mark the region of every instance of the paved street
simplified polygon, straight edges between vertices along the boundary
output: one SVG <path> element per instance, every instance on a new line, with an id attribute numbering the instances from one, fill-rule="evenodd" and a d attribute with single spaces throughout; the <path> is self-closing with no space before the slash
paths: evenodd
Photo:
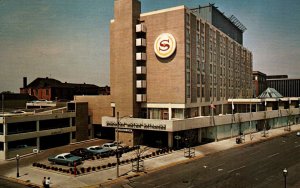
<path id="1" fill-rule="evenodd" d="M 152 187 L 218 187 L 222 188 L 227 187 L 256 187 L 267 188 L 265 187 L 279 188 L 284 187 L 284 180 L 282 172 L 284 168 L 288 168 L 287 187 L 300 187 L 300 138 L 295 136 L 295 132 L 287 136 L 283 136 L 264 142 L 231 149 L 224 151 L 182 164 L 163 170 L 147 174 L 141 177 L 131 179 L 127 186 L 128 187 L 144 187 L 142 188 Z M 112 187 L 121 187 L 119 184 Z"/>

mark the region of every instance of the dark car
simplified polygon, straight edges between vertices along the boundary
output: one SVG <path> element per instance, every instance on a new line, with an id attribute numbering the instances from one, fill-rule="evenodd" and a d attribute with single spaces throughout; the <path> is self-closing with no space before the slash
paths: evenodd
<path id="1" fill-rule="evenodd" d="M 67 153 L 63 153 L 55 156 L 48 157 L 48 161 L 54 164 L 59 164 L 71 166 L 78 165 L 82 163 L 82 157 L 71 155 L 73 154 Z"/>
<path id="2" fill-rule="evenodd" d="M 76 149 L 70 152 L 72 155 L 78 156 L 83 158 L 83 160 L 87 160 L 92 158 L 94 154 L 92 152 L 85 148 L 80 148 Z"/>
<path id="3" fill-rule="evenodd" d="M 113 150 L 112 150 L 109 148 L 107 148 L 99 146 L 91 146 L 86 149 L 88 150 L 93 153 L 93 154 L 98 155 L 102 157 L 107 157 L 113 154 Z"/>

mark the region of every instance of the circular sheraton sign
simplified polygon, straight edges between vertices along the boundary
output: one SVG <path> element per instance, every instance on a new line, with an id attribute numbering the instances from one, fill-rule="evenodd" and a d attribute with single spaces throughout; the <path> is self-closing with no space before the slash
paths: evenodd
<path id="1" fill-rule="evenodd" d="M 154 50 L 156 55 L 161 58 L 167 58 L 171 56 L 174 52 L 176 48 L 176 41 L 172 34 L 166 33 L 161 33 L 156 39 L 154 45 Z"/>

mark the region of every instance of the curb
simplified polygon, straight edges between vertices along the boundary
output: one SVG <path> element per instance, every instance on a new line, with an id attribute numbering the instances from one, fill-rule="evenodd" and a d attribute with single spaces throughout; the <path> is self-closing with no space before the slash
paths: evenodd
<path id="1" fill-rule="evenodd" d="M 36 188 L 40 188 L 41 186 L 37 184 L 26 181 L 19 179 L 11 177 L 0 176 L 0 178 L 13 182 L 24 185 L 29 187 Z"/>

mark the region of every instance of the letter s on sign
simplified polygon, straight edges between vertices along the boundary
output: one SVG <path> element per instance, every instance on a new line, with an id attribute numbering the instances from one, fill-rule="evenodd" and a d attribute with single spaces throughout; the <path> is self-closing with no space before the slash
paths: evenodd
<path id="1" fill-rule="evenodd" d="M 162 51 L 167 51 L 170 47 L 169 43 L 169 39 L 165 40 L 162 40 L 160 43 L 160 45 L 159 50 Z"/>
<path id="2" fill-rule="evenodd" d="M 172 34 L 168 33 L 161 33 L 156 39 L 154 45 L 154 50 L 156 55 L 161 58 L 167 58 L 171 56 L 175 51 L 176 47 L 176 41 Z"/>

